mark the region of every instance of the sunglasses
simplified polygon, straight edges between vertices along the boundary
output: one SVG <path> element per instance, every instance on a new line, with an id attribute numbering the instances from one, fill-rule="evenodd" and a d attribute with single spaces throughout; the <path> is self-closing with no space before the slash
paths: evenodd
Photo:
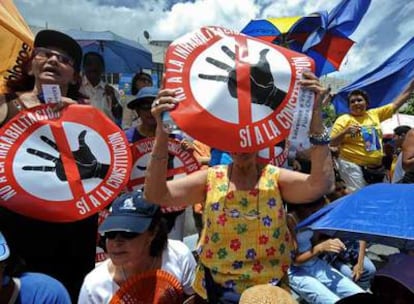
<path id="1" fill-rule="evenodd" d="M 56 51 L 41 47 L 39 47 L 34 49 L 34 57 L 38 59 L 46 60 L 52 57 L 53 56 L 55 56 L 58 62 L 67 65 L 73 66 L 74 64 L 74 60 L 70 57 L 64 54 L 62 54 Z"/>
<path id="2" fill-rule="evenodd" d="M 349 100 L 350 104 L 352 104 L 358 102 L 362 102 L 365 100 L 361 98 L 354 98 L 356 99 L 351 99 Z"/>
<path id="3" fill-rule="evenodd" d="M 107 232 L 104 234 L 104 238 L 111 240 L 115 239 L 118 234 L 120 238 L 128 240 L 134 239 L 140 235 L 140 233 L 131 232 L 123 231 L 109 231 L 111 232 Z"/>

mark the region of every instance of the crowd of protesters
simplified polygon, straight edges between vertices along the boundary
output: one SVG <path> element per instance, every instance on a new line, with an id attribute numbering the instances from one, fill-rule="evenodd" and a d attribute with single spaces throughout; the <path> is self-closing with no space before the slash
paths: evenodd
<path id="1" fill-rule="evenodd" d="M 168 153 L 168 141 L 171 136 L 164 131 L 161 118 L 162 113 L 173 109 L 177 102 L 175 90 L 153 88 L 150 74 L 142 72 L 136 74 L 131 84 L 134 96 L 124 106 L 116 89 L 100 80 L 106 64 L 98 53 L 84 54 L 76 41 L 61 32 L 46 30 L 37 33 L 29 61 L 23 64 L 21 78 L 7 82 L 8 93 L 1 96 L 0 128 L 22 110 L 43 104 L 42 84 L 58 84 L 62 93 L 62 102 L 56 107 L 56 111 L 75 103 L 89 104 L 101 110 L 119 126 L 124 127 L 128 141 L 132 144 L 141 139 L 154 137 L 155 142 L 147 165 L 144 190 L 122 194 L 113 202 L 108 216 L 98 228 L 98 214 L 82 220 L 68 223 L 56 223 L 32 219 L 0 206 L 0 303 L 11 303 L 20 297 L 20 303 L 109 303 L 125 282 L 137 275 L 155 270 L 162 270 L 173 275 L 181 286 L 185 303 L 251 303 L 261 297 L 285 298 L 287 303 L 296 303 L 287 290 L 298 295 L 308 303 L 342 303 L 357 296 L 371 297 L 376 271 L 375 266 L 366 256 L 366 242 L 330 238 L 310 230 L 295 231 L 297 223 L 333 200 L 372 183 L 391 181 L 411 184 L 414 179 L 414 131 L 406 126 L 395 128 L 394 141 L 396 146 L 389 159 L 383 156 L 384 145 L 380 126 L 380 122 L 392 116 L 408 99 L 414 88 L 414 81 L 394 100 L 380 108 L 368 110 L 369 96 L 363 91 L 352 91 L 348 97 L 350 113 L 337 118 L 330 134 L 322 121 L 321 104 L 328 93 L 313 73 L 305 72 L 300 82 L 301 86 L 314 92 L 315 100 L 309 132 L 313 147 L 307 151 L 300 151 L 293 169 L 258 163 L 256 153 L 228 153 L 208 147 L 196 140 L 174 136 L 181 141 L 183 149 L 191 151 L 204 167 L 199 171 L 178 179 L 169 180 L 166 173 L 173 160 Z M 182 206 L 183 202 L 194 206 L 194 214 L 200 235 L 197 251 L 192 253 L 182 242 L 170 239 L 168 235 L 182 211 L 167 214 L 158 206 L 175 207 Z M 108 259 L 95 265 L 97 231 L 102 237 L 101 242 Z M 405 289 L 407 299 L 412 296 L 412 286 Z"/>

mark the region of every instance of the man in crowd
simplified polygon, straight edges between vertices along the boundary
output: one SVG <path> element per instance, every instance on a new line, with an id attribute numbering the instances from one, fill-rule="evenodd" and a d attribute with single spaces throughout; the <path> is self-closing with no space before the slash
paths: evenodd
<path id="1" fill-rule="evenodd" d="M 404 126 L 400 126 L 396 127 L 393 131 L 394 133 L 393 140 L 394 138 L 396 152 L 398 153 L 398 156 L 393 169 L 392 182 L 393 183 L 395 183 L 399 181 L 404 175 L 404 171 L 402 165 L 402 156 L 401 149 L 407 132 L 412 128 L 406 125 L 402 125 Z"/>
<path id="2" fill-rule="evenodd" d="M 402 165 L 403 169 L 405 172 L 402 178 L 399 182 L 400 183 L 414 183 L 414 129 L 410 129 L 412 130 L 408 131 L 405 137 L 404 141 L 402 145 Z"/>
<path id="3" fill-rule="evenodd" d="M 83 62 L 83 71 L 84 75 L 82 79 L 82 83 L 80 91 L 84 96 L 88 98 L 88 103 L 102 111 L 115 122 L 119 125 L 121 125 L 123 109 L 119 102 L 119 94 L 117 90 L 110 85 L 105 83 L 101 78 L 105 70 L 105 63 L 103 58 L 99 53 L 93 52 L 89 52 L 84 55 Z"/>

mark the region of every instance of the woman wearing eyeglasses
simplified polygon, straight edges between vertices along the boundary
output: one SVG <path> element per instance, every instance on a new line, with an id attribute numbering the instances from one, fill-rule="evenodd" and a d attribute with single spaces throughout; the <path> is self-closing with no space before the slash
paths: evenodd
<path id="1" fill-rule="evenodd" d="M 45 30 L 38 33 L 35 39 L 34 48 L 31 54 L 27 53 L 21 61 L 18 69 L 22 73 L 11 75 L 7 80 L 6 85 L 7 93 L 0 96 L 0 126 L 16 115 L 21 108 L 30 108 L 44 103 L 44 98 L 42 92 L 42 84 L 55 84 L 59 85 L 61 92 L 63 105 L 74 103 L 78 96 L 80 63 L 82 56 L 82 51 L 79 45 L 71 38 L 59 32 L 50 30 Z"/>
<path id="2" fill-rule="evenodd" d="M 331 146 L 337 146 L 339 149 L 339 156 L 338 163 L 341 176 L 345 181 L 350 191 L 355 191 L 371 183 L 375 183 L 382 182 L 385 176 L 385 170 L 382 165 L 382 141 L 381 122 L 391 117 L 409 98 L 414 89 L 414 81 L 412 81 L 400 95 L 391 103 L 381 107 L 368 110 L 369 100 L 367 93 L 361 90 L 354 90 L 348 96 L 349 114 L 345 114 L 341 116 L 335 121 L 331 134 Z"/>
<path id="3" fill-rule="evenodd" d="M 301 80 L 301 85 L 315 92 L 317 96 L 310 131 L 314 135 L 313 140 L 314 146 L 311 153 L 312 170 L 310 175 L 268 165 L 260 165 L 257 161 L 257 153 L 232 153 L 233 163 L 229 165 L 220 165 L 196 172 L 176 180 L 166 181 L 167 155 L 167 144 L 168 136 L 161 126 L 161 112 L 173 109 L 177 101 L 173 90 L 161 90 L 153 105 L 152 113 L 157 120 L 156 138 L 150 161 L 148 165 L 144 189 L 146 198 L 155 203 L 176 206 L 183 202 L 204 203 L 203 221 L 204 225 L 200 240 L 200 251 L 199 262 L 193 287 L 196 293 L 211 303 L 218 303 L 219 297 L 230 297 L 233 302 L 228 303 L 236 303 L 242 292 L 253 285 L 271 283 L 275 285 L 280 283 L 291 262 L 290 254 L 293 249 L 290 234 L 287 228 L 282 198 L 292 202 L 303 203 L 310 202 L 330 191 L 333 185 L 333 172 L 331 158 L 329 154 L 327 133 L 323 127 L 320 108 L 320 103 L 326 91 L 320 84 L 317 78 L 312 73 L 304 73 L 305 78 Z"/>
<path id="4" fill-rule="evenodd" d="M 166 222 L 158 206 L 151 204 L 144 200 L 140 191 L 130 194 L 125 194 L 115 200 L 109 215 L 99 227 L 99 231 L 105 241 L 106 252 L 109 258 L 98 266 L 86 276 L 79 297 L 78 304 L 91 303 L 108 303 L 112 297 L 125 282 L 132 276 L 154 270 L 161 269 L 175 276 L 181 284 L 186 295 L 190 295 L 194 293 L 191 285 L 193 280 L 196 263 L 189 249 L 181 242 L 168 239 L 168 231 Z M 147 303 L 152 303 L 149 298 Z"/>
<path id="5" fill-rule="evenodd" d="M 9 245 L 14 253 L 24 259 L 28 271 L 47 273 L 63 283 L 72 297 L 72 301 L 76 301 L 83 278 L 94 267 L 96 246 L 97 216 L 92 216 L 84 220 L 68 223 L 55 223 L 38 220 L 21 215 L 13 211 L 0 207 L 0 229 L 9 236 Z M 7 94 L 0 96 L 0 127 L 15 116 L 22 109 L 31 108 L 45 103 L 42 88 L 42 84 L 55 84 L 59 85 L 63 101 L 56 106 L 56 110 L 69 104 L 75 103 L 78 96 L 80 66 L 82 57 L 82 49 L 76 41 L 63 33 L 51 30 L 42 30 L 35 36 L 33 52 L 25 54 L 17 70 L 21 72 L 6 81 Z M 39 183 L 44 182 L 40 179 Z"/>

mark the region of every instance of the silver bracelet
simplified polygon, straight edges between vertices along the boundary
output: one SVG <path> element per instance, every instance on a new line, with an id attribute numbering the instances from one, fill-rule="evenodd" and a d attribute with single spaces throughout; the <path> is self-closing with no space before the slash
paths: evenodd
<path id="1" fill-rule="evenodd" d="M 327 145 L 330 143 L 331 137 L 330 139 L 330 134 L 327 128 L 325 126 L 324 129 L 322 132 L 323 133 L 313 133 L 309 134 L 309 139 L 311 144 L 316 145 Z"/>

